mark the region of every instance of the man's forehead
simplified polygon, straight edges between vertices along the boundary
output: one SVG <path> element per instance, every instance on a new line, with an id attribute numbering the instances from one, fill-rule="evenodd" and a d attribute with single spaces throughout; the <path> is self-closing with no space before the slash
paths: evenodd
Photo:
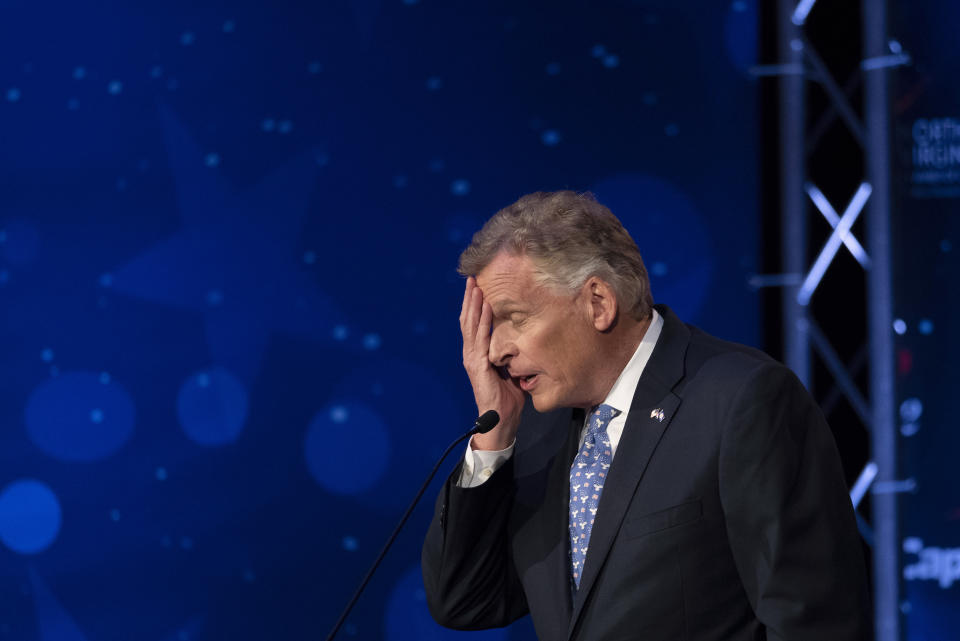
<path id="1" fill-rule="evenodd" d="M 481 289 L 495 311 L 510 306 L 522 305 L 531 299 L 539 288 L 533 277 L 533 266 L 528 257 L 501 253 L 496 256 L 489 264 L 476 275 L 477 284 Z"/>

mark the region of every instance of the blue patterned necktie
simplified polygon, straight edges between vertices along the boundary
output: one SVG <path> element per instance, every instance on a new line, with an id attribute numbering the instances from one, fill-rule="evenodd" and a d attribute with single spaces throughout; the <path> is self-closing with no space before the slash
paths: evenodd
<path id="1" fill-rule="evenodd" d="M 569 524 L 571 567 L 574 591 L 579 588 L 591 532 L 604 483 L 607 477 L 612 459 L 612 448 L 606 430 L 610 420 L 620 414 L 620 411 L 608 405 L 601 405 L 591 409 L 587 431 L 584 441 L 571 467 L 570 480 Z"/>

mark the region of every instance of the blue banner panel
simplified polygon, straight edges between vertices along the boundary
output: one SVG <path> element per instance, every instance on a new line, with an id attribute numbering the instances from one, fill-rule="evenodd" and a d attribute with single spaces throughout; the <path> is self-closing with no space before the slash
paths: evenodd
<path id="1" fill-rule="evenodd" d="M 960 485 L 955 458 L 960 445 L 955 406 L 960 379 L 955 368 L 960 359 L 960 285 L 960 89 L 960 60 L 957 56 L 956 26 L 960 23 L 960 5 L 949 0 L 922 3 L 899 2 L 893 32 L 902 39 L 891 43 L 891 55 L 908 53 L 913 62 L 898 73 L 894 101 L 897 135 L 896 163 L 899 195 L 894 226 L 897 351 L 901 484 L 889 490 L 903 490 L 901 521 L 904 593 L 903 607 L 908 641 L 938 641 L 957 638 L 960 622 Z"/>

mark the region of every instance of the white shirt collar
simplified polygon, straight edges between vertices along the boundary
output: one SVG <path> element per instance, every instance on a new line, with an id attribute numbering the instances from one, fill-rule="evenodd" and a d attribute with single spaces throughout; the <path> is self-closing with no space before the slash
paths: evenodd
<path id="1" fill-rule="evenodd" d="M 603 402 L 619 410 L 623 419 L 629 411 L 638 382 L 652 353 L 661 332 L 664 322 L 661 316 L 654 308 L 651 321 L 642 339 L 631 358 L 621 373 Z"/>

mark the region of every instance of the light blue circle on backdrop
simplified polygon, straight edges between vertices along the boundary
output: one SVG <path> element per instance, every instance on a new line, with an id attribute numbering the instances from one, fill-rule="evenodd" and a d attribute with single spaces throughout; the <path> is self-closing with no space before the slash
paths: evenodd
<path id="1" fill-rule="evenodd" d="M 698 322 L 700 311 L 709 292 L 712 276 L 716 268 L 713 250 L 706 222 L 690 198 L 667 181 L 657 176 L 638 173 L 624 173 L 602 180 L 590 189 L 601 203 L 605 205 L 618 217 L 637 244 L 649 273 L 654 301 L 667 303 L 678 316 L 688 322 Z"/>
<path id="2" fill-rule="evenodd" d="M 375 413 L 387 434 L 390 450 L 385 473 L 377 485 L 361 495 L 362 501 L 392 508 L 405 507 L 448 443 L 471 427 L 476 415 L 467 377 L 458 371 L 456 377 L 444 376 L 418 362 L 404 359 L 378 358 L 353 365 L 339 380 L 328 396 L 330 407 L 339 405 L 349 407 L 344 401 L 352 400 Z M 353 459 L 366 465 L 365 455 L 358 441 Z"/>
<path id="3" fill-rule="evenodd" d="M 219 446 L 234 442 L 239 436 L 245 424 L 248 412 L 248 393 L 242 382 L 229 371 L 221 367 L 215 367 L 195 373 L 187 378 L 180 388 L 177 400 L 177 408 L 180 425 L 187 437 L 198 444 L 206 446 Z"/>
<path id="4" fill-rule="evenodd" d="M 56 496 L 46 484 L 35 480 L 25 479 L 12 482 L 0 492 L 0 539 L 10 549 L 21 554 L 34 554 L 44 551 L 54 542 L 61 528 L 62 516 L 60 505 Z"/>
<path id="5" fill-rule="evenodd" d="M 507 629 L 494 629 L 475 632 L 460 632 L 440 627 L 432 618 L 427 607 L 420 566 L 418 565 L 404 573 L 391 592 L 387 605 L 384 622 L 384 638 L 388 641 L 451 641 L 464 640 L 487 641 L 500 641 L 508 638 Z"/>
<path id="6" fill-rule="evenodd" d="M 353 495 L 362 493 L 373 487 L 382 477 L 386 469 L 390 452 L 390 442 L 388 430 L 382 419 L 374 410 L 359 402 L 349 401 L 329 405 L 318 412 L 310 422 L 305 438 L 304 449 L 308 470 L 316 482 L 330 492 L 342 495 Z"/>
<path id="7" fill-rule="evenodd" d="M 131 436 L 134 426 L 135 410 L 132 398 L 118 383 L 109 379 L 104 383 L 98 373 L 83 371 L 63 373 L 40 384 L 29 397 L 25 411 L 25 419 L 28 435 L 32 442 L 46 454 L 58 460 L 88 462 L 101 460 L 115 453 Z"/>

